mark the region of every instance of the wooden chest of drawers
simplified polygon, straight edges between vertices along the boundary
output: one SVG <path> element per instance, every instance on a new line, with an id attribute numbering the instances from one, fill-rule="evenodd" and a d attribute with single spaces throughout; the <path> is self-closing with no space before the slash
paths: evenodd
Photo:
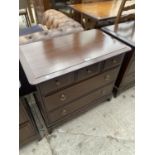
<path id="1" fill-rule="evenodd" d="M 49 127 L 54 126 L 58 122 L 62 121 L 68 116 L 70 116 L 77 111 L 79 111 L 89 105 L 96 103 L 96 100 L 101 99 L 106 100 L 111 98 L 114 85 L 116 79 L 119 71 L 121 62 L 122 62 L 122 57 L 124 55 L 118 56 L 120 58 L 119 61 L 117 57 L 115 57 L 118 61 L 116 65 L 112 65 L 112 68 L 109 69 L 103 72 L 101 67 L 99 67 L 98 72 L 98 73 L 93 76 L 92 77 L 91 73 L 89 77 L 87 72 L 83 72 L 83 77 L 87 77 L 87 79 L 81 81 L 81 78 L 79 82 L 78 76 L 78 72 L 81 72 L 81 68 L 79 71 L 72 72 L 73 75 L 74 73 L 74 82 L 69 84 L 62 88 L 61 88 L 54 92 L 52 90 L 49 94 L 43 95 L 45 94 L 42 89 L 43 82 L 40 88 L 40 85 L 38 85 L 38 92 L 42 102 L 38 102 L 39 105 L 44 112 L 42 110 L 45 119 L 46 125 Z M 101 66 L 102 63 L 106 64 L 109 60 L 94 65 Z M 47 82 L 52 83 L 51 81 L 55 81 L 55 79 L 53 79 Z M 83 68 L 82 70 L 88 70 L 84 68 Z M 85 67 L 87 68 L 91 68 L 91 66 L 89 67 Z M 67 75 L 64 75 L 64 79 Z"/>
<path id="2" fill-rule="evenodd" d="M 118 77 L 115 84 L 114 91 L 114 95 L 116 96 L 125 90 L 129 88 L 134 86 L 135 84 L 135 60 L 134 56 L 135 58 L 135 53 L 133 49 L 132 51 L 131 51 L 125 55 L 124 59 L 122 63 L 121 69 L 120 70 L 120 74 L 119 72 Z"/>
<path id="3" fill-rule="evenodd" d="M 116 96 L 125 90 L 135 85 L 135 39 L 135 21 L 129 21 L 131 22 L 120 23 L 118 26 L 118 28 L 115 32 L 114 29 L 114 25 L 105 27 L 102 28 L 103 31 L 114 37 L 127 45 L 131 47 L 131 51 L 126 53 L 124 57 L 120 71 L 115 84 L 114 91 L 114 95 Z"/>
<path id="4" fill-rule="evenodd" d="M 29 107 L 23 98 L 20 98 L 19 109 L 19 142 L 20 146 L 21 146 L 29 142 L 31 142 L 31 141 L 39 138 L 39 133 L 37 129 L 36 125 L 34 121 L 30 110 Z"/>
<path id="5" fill-rule="evenodd" d="M 100 103 L 106 100 L 111 98 L 112 94 L 113 87 L 118 75 L 123 58 L 125 53 L 131 50 L 129 47 L 107 35 L 98 30 L 91 30 L 70 35 L 39 42 L 21 46 L 20 56 L 20 60 L 24 69 L 28 79 L 31 84 L 36 85 L 37 89 L 37 103 L 39 107 L 49 131 L 54 127 L 68 119 L 70 119 L 91 107 L 93 107 L 96 103 Z"/>

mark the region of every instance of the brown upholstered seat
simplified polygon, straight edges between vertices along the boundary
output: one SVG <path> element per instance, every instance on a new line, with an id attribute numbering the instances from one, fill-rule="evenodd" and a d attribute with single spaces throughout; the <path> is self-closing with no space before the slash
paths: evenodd
<path id="1" fill-rule="evenodd" d="M 50 9 L 51 10 L 47 10 L 43 15 L 42 24 L 42 26 L 44 30 L 45 31 L 33 33 L 28 35 L 22 36 L 19 39 L 19 43 L 21 44 L 25 44 L 38 41 L 41 40 L 48 39 L 52 37 L 55 37 L 64 35 L 77 32 L 82 31 L 84 30 L 80 23 L 79 23 L 72 19 L 68 17 L 62 13 L 56 10 Z"/>

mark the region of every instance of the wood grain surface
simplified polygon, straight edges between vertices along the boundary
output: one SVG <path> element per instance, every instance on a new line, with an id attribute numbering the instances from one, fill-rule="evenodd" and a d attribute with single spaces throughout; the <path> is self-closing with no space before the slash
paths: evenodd
<path id="1" fill-rule="evenodd" d="M 70 9 L 71 8 L 76 11 L 86 15 L 93 18 L 97 20 L 109 19 L 110 18 L 116 17 L 122 1 L 120 0 L 110 0 L 108 1 L 100 2 L 86 3 L 82 3 L 78 4 L 70 5 Z M 132 1 L 128 1 L 126 5 L 127 6 L 131 4 L 133 4 L 134 0 Z M 135 12 L 132 10 L 128 12 L 125 12 L 125 14 L 129 14 Z"/>
<path id="2" fill-rule="evenodd" d="M 98 30 L 93 29 L 93 30 L 86 31 L 64 36 L 51 39 L 32 43 L 25 45 L 21 45 L 19 54 L 21 63 L 28 79 L 29 83 L 33 85 L 37 84 L 65 74 L 79 69 L 106 59 L 130 50 L 130 47 L 122 43 Z"/>

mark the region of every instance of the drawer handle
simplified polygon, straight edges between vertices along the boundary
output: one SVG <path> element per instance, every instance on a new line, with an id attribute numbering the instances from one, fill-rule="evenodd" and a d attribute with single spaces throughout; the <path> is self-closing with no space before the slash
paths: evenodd
<path id="1" fill-rule="evenodd" d="M 114 64 L 118 62 L 117 61 L 116 59 L 112 59 L 114 60 L 112 61 Z"/>
<path id="2" fill-rule="evenodd" d="M 56 80 L 55 82 L 58 87 L 60 85 L 60 81 Z"/>
<path id="3" fill-rule="evenodd" d="M 61 94 L 60 99 L 61 101 L 65 101 L 66 100 L 66 96 L 63 94 Z"/>
<path id="4" fill-rule="evenodd" d="M 66 115 L 67 114 L 67 110 L 65 109 L 62 110 L 62 115 Z"/>
<path id="5" fill-rule="evenodd" d="M 92 70 L 88 69 L 87 68 L 87 73 L 90 74 L 92 73 Z"/>
<path id="6" fill-rule="evenodd" d="M 110 75 L 106 75 L 105 78 L 106 81 L 110 80 Z"/>

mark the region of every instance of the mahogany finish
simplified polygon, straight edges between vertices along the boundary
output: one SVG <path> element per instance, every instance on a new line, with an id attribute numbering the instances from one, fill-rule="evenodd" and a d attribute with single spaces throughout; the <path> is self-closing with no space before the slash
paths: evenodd
<path id="1" fill-rule="evenodd" d="M 43 41 L 36 42 L 20 46 L 20 54 L 19 52 L 20 61 L 26 74 L 30 84 L 34 85 L 51 79 L 79 69 L 95 63 L 95 62 L 104 60 L 112 56 L 118 55 L 122 52 L 126 52 L 130 48 L 125 45 L 115 40 L 98 30 L 93 29 L 95 30 L 91 30 L 69 35 Z"/>
<path id="2" fill-rule="evenodd" d="M 59 91 L 60 92 L 53 94 L 55 95 L 46 96 L 48 97 L 43 97 L 43 99 L 45 103 L 46 110 L 49 111 L 53 110 L 58 107 L 71 101 L 77 98 L 79 98 L 84 94 L 86 94 L 94 90 L 111 82 L 116 78 L 118 72 L 118 68 L 117 68 L 113 70 L 107 73 L 107 72 L 104 73 L 89 79 L 85 81 L 79 83 L 63 90 Z M 51 101 L 55 101 L 52 105 Z M 68 94 L 72 94 L 71 96 Z M 89 90 L 88 88 L 89 85 Z M 81 90 L 82 87 L 82 92 Z M 108 76 L 110 77 L 107 77 Z"/>
<path id="3" fill-rule="evenodd" d="M 114 20 L 116 17 L 122 1 L 120 0 L 109 0 L 107 1 L 100 2 L 86 3 L 82 3 L 78 4 L 70 5 L 70 8 L 77 12 L 81 13 L 83 15 L 87 18 L 88 18 L 96 23 L 96 27 L 100 27 L 98 26 L 97 25 L 102 25 L 103 27 L 103 22 L 107 21 L 109 20 L 110 24 L 113 21 L 114 24 Z M 132 9 L 131 11 L 125 12 L 123 15 L 131 14 L 135 12 Z M 132 0 L 131 0 L 126 3 L 127 6 L 134 3 L 133 2 Z M 114 19 L 112 20 L 110 21 L 110 19 Z"/>
<path id="4" fill-rule="evenodd" d="M 115 26 L 114 25 L 102 28 L 102 30 L 110 35 L 111 35 L 124 43 L 130 46 L 132 49 L 130 52 L 126 53 L 126 54 L 123 61 L 121 69 L 115 84 L 114 94 L 116 95 L 120 93 L 130 87 L 134 86 L 135 82 L 135 21 L 131 21 L 129 22 L 118 24 L 118 26 L 117 31 L 114 31 Z"/>
<path id="5" fill-rule="evenodd" d="M 39 107 L 49 131 L 54 127 L 70 118 L 77 115 L 81 112 L 91 107 L 96 103 L 99 103 L 106 100 L 111 98 L 114 85 L 125 53 L 131 50 L 131 48 L 101 31 L 94 29 L 69 35 L 51 39 L 20 46 L 20 61 L 28 79 L 30 83 L 37 86 L 37 103 Z"/>

